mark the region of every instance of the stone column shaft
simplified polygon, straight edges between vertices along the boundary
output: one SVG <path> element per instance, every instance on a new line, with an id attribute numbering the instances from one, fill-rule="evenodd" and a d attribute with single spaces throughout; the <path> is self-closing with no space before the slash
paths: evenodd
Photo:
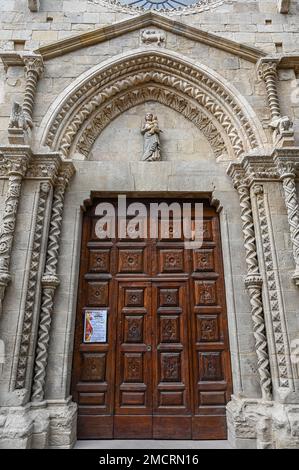
<path id="1" fill-rule="evenodd" d="M 60 175 L 54 191 L 48 241 L 45 270 L 42 279 L 42 294 L 40 318 L 36 351 L 34 373 L 32 392 L 32 401 L 39 402 L 44 400 L 45 390 L 46 372 L 48 360 L 48 349 L 52 317 L 54 305 L 54 298 L 56 289 L 60 282 L 57 273 L 57 267 L 60 244 L 60 240 L 65 191 L 72 172 L 68 174 Z"/>
<path id="2" fill-rule="evenodd" d="M 36 91 L 38 80 L 41 75 L 43 71 L 43 62 L 42 57 L 38 56 L 31 57 L 24 57 L 25 68 L 26 84 L 24 100 L 23 105 L 23 111 L 25 116 L 26 122 L 29 127 L 33 127 L 33 111 Z"/>
<path id="3" fill-rule="evenodd" d="M 262 62 L 259 67 L 259 75 L 265 82 L 267 93 L 268 101 L 271 113 L 272 121 L 276 119 L 281 117 L 281 113 L 279 100 L 277 88 L 277 66 L 275 62 Z"/>
<path id="4" fill-rule="evenodd" d="M 272 385 L 268 349 L 265 325 L 262 297 L 262 278 L 259 272 L 259 268 L 257 256 L 256 243 L 249 187 L 244 178 L 235 181 L 235 186 L 238 192 L 240 200 L 242 225 L 243 226 L 244 244 L 246 254 L 247 274 L 245 281 L 246 288 L 248 289 L 250 300 L 253 325 L 253 330 L 255 341 L 255 348 L 258 360 L 258 370 L 263 400 L 271 400 L 272 396 Z"/>

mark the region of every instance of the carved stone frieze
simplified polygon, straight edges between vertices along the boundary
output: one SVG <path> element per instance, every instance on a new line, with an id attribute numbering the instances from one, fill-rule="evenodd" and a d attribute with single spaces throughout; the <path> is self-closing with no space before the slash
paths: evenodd
<path id="1" fill-rule="evenodd" d="M 80 130 L 95 112 L 106 103 L 108 104 L 119 94 L 135 90 L 137 85 L 151 84 L 182 95 L 191 102 L 198 104 L 211 115 L 229 139 L 236 157 L 240 156 L 246 149 L 258 147 L 257 137 L 252 119 L 246 115 L 234 96 L 230 95 L 227 90 L 207 74 L 168 56 L 163 55 L 161 50 L 155 53 L 146 54 L 126 60 L 119 64 L 112 65 L 87 81 L 73 92 L 60 108 L 46 133 L 44 141 L 48 146 L 58 149 L 66 156 Z M 68 123 L 70 114 L 72 117 L 71 123 Z"/>

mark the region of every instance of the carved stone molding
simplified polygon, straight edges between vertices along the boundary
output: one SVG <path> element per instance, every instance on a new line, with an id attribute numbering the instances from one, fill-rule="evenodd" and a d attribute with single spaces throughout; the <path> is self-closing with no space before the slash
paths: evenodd
<path id="1" fill-rule="evenodd" d="M 227 152 L 226 144 L 219 130 L 214 124 L 208 114 L 204 113 L 201 108 L 192 101 L 185 98 L 179 94 L 166 89 L 153 86 L 148 86 L 131 91 L 124 95 L 119 96 L 107 105 L 100 108 L 99 112 L 93 115 L 79 136 L 76 147 L 76 151 L 88 158 L 94 142 L 106 126 L 116 117 L 126 110 L 143 102 L 149 100 L 153 100 L 165 105 L 175 110 L 191 121 L 194 125 L 200 129 L 209 142 L 214 151 L 215 156 L 218 157 Z"/>
<path id="2" fill-rule="evenodd" d="M 226 89 L 204 72 L 166 55 L 159 51 L 151 53 L 143 53 L 138 57 L 131 58 L 107 68 L 91 78 L 73 92 L 64 102 L 57 112 L 43 140 L 45 144 L 54 149 L 59 149 L 64 156 L 68 155 L 75 138 L 88 120 L 97 109 L 115 98 L 118 94 L 133 90 L 144 83 L 148 85 L 154 84 L 169 91 L 179 93 L 197 103 L 205 110 L 212 115 L 230 141 L 236 157 L 240 156 L 244 151 L 255 148 L 261 144 L 251 117 L 247 116 L 242 107 Z"/>
<path id="3" fill-rule="evenodd" d="M 57 270 L 63 209 L 65 192 L 69 181 L 73 174 L 74 170 L 72 163 L 64 163 L 58 176 L 54 190 L 51 215 L 45 269 L 42 281 L 42 289 L 40 319 L 35 357 L 34 376 L 32 390 L 32 401 L 42 401 L 44 398 L 44 390 L 48 357 L 48 347 L 52 316 L 53 312 L 55 291 L 59 284 L 59 279 L 57 275 Z"/>
<path id="4" fill-rule="evenodd" d="M 258 362 L 258 371 L 260 379 L 260 383 L 263 399 L 267 400 L 271 400 L 272 396 L 272 384 L 266 332 L 262 296 L 262 278 L 260 274 L 257 254 L 255 232 L 253 219 L 249 184 L 244 171 L 240 164 L 231 164 L 228 169 L 228 174 L 232 177 L 234 185 L 238 192 L 240 200 L 241 215 L 247 266 L 247 276 L 245 280 L 245 285 L 248 290 L 250 299 L 254 338 L 255 338 L 255 346 Z"/>
<path id="5" fill-rule="evenodd" d="M 269 306 L 271 318 L 270 324 L 272 328 L 274 341 L 274 352 L 270 355 L 275 362 L 278 373 L 278 386 L 282 389 L 284 394 L 288 393 L 292 388 L 292 368 L 290 362 L 289 346 L 286 332 L 284 312 L 284 306 L 280 296 L 280 281 L 277 275 L 277 264 L 273 252 L 271 228 L 270 222 L 269 224 L 267 207 L 268 203 L 262 185 L 254 185 L 253 192 L 256 198 L 257 204 L 257 209 L 261 239 L 262 253 L 264 262 L 264 266 L 267 282 L 267 293 L 269 301 Z"/>
<path id="6" fill-rule="evenodd" d="M 21 191 L 22 180 L 26 172 L 31 156 L 29 147 L 9 148 L 2 147 L 1 159 L 4 164 L 5 170 L 8 180 L 8 186 L 4 206 L 4 210 L 1 222 L 0 223 L 0 316 L 2 312 L 2 305 L 6 288 L 11 279 L 11 275 L 9 270 L 12 247 L 18 208 Z"/>
<path id="7" fill-rule="evenodd" d="M 15 385 L 15 389 L 21 389 L 25 388 L 28 356 L 31 338 L 31 333 L 33 322 L 34 309 L 36 300 L 36 286 L 38 279 L 42 238 L 44 227 L 44 219 L 47 199 L 51 188 L 50 182 L 42 182 L 40 185 L 34 233 L 32 251 L 30 263 L 26 297 L 24 312 L 20 346 Z"/>
<path id="8" fill-rule="evenodd" d="M 299 286 L 299 208 L 298 197 L 295 178 L 296 178 L 296 174 L 295 167 L 292 161 L 286 161 L 281 159 L 277 159 L 277 165 L 279 174 L 283 184 L 284 193 L 289 225 L 292 245 L 293 249 L 293 255 L 295 263 L 295 271 L 293 275 L 293 279 L 297 286 Z"/>

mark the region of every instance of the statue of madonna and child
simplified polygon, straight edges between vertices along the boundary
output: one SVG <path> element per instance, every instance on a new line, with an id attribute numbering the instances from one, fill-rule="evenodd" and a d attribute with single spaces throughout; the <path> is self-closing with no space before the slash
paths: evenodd
<path id="1" fill-rule="evenodd" d="M 144 143 L 142 161 L 161 161 L 160 145 L 160 141 L 159 136 L 162 131 L 160 130 L 157 118 L 157 116 L 155 116 L 151 113 L 147 113 L 143 124 L 141 128 L 141 132 L 144 137 Z"/>

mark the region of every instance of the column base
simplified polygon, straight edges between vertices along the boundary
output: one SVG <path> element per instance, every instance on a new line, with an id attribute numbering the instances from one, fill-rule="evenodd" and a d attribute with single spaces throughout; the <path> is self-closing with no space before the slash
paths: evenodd
<path id="1" fill-rule="evenodd" d="M 77 405 L 70 401 L 62 401 L 34 403 L 30 403 L 25 406 L 17 407 L 4 407 L 0 408 L 0 448 L 5 449 L 35 449 L 58 448 L 72 448 L 76 441 Z"/>
<path id="2" fill-rule="evenodd" d="M 227 407 L 228 438 L 231 446 L 235 448 L 266 449 L 276 449 L 299 448 L 299 405 L 287 404 L 281 404 L 270 401 L 265 401 L 261 399 L 246 399 L 233 396 Z"/>

